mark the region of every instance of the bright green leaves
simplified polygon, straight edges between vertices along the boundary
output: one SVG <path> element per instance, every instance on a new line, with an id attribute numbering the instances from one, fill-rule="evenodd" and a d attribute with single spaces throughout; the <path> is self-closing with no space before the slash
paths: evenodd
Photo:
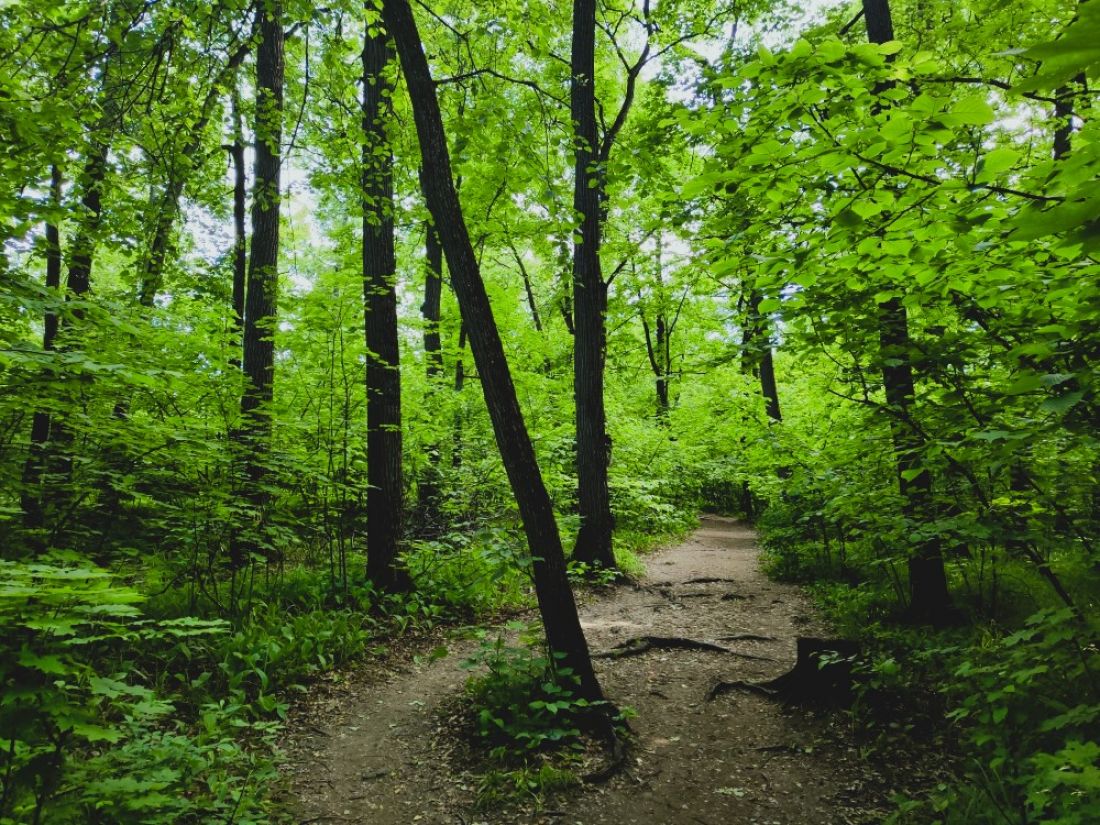
<path id="1" fill-rule="evenodd" d="M 993 180 L 1014 166 L 1020 158 L 1022 153 L 1015 149 L 1008 147 L 999 147 L 985 154 L 979 162 L 977 169 L 977 181 L 982 182 Z"/>
<path id="2" fill-rule="evenodd" d="M 1022 53 L 1028 57 L 1041 61 L 1040 69 L 1034 76 L 1017 85 L 1017 91 L 1024 92 L 1054 88 L 1080 74 L 1094 78 L 1100 70 L 1100 10 L 1093 4 L 1082 2 L 1076 6 L 1076 17 L 1057 38 L 1031 46 Z"/>
<path id="3" fill-rule="evenodd" d="M 995 117 L 995 112 L 988 99 L 988 95 L 979 93 L 968 96 L 952 104 L 948 112 L 941 114 L 939 118 L 941 122 L 950 127 L 965 126 L 984 126 L 992 123 Z"/>

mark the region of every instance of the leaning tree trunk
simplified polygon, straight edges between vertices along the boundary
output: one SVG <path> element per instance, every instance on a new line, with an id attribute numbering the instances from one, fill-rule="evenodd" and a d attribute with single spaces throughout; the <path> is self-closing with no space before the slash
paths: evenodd
<path id="1" fill-rule="evenodd" d="M 368 26 L 362 55 L 363 81 L 363 119 L 362 174 L 363 210 L 362 271 L 364 294 L 367 357 L 366 378 L 368 483 L 367 498 L 367 573 L 372 582 L 385 592 L 408 588 L 408 579 L 397 568 L 398 548 L 403 522 L 402 445 L 395 258 L 392 150 L 387 133 L 393 87 L 388 68 L 392 55 L 387 34 Z"/>
<path id="2" fill-rule="evenodd" d="M 505 354 L 454 185 L 448 149 L 435 88 L 408 0 L 383 0 L 383 15 L 387 30 L 395 40 L 408 85 L 423 163 L 426 198 L 448 262 L 452 284 L 463 316 L 497 443 L 524 525 L 532 559 L 536 593 L 550 649 L 561 656 L 561 665 L 570 668 L 579 681 L 579 694 L 591 700 L 602 697 L 566 573 L 565 560 L 553 510 L 523 418 Z"/>
<path id="3" fill-rule="evenodd" d="M 892 298 L 881 306 L 879 325 L 880 356 L 886 402 L 890 409 L 892 434 L 899 485 L 905 517 L 911 523 L 934 518 L 933 477 L 922 465 L 922 456 L 926 444 L 913 419 L 915 388 L 911 358 L 912 349 L 906 308 L 899 298 Z M 952 611 L 941 544 L 937 535 L 922 539 L 909 557 L 908 566 L 911 617 L 916 620 L 935 623 L 943 622 Z M 869 41 L 880 44 L 894 40 L 889 0 L 863 0 L 864 17 Z"/>
<path id="4" fill-rule="evenodd" d="M 241 434 L 242 460 L 248 504 L 255 510 L 256 525 L 262 526 L 268 498 L 264 485 L 272 428 L 270 405 L 273 398 L 274 378 L 274 340 L 277 303 L 280 197 L 280 178 L 284 72 L 282 2 L 272 0 L 258 9 L 260 38 L 256 66 L 256 99 L 252 233 L 247 279 L 243 341 L 243 366 L 246 382 L 241 398 L 242 430 Z M 255 536 L 243 541 L 235 539 L 230 549 L 230 562 L 235 569 L 244 565 L 249 548 L 255 544 Z"/>
<path id="5" fill-rule="evenodd" d="M 236 79 L 236 71 L 250 52 L 250 46 L 246 44 L 237 48 L 211 83 L 198 110 L 198 117 L 189 128 L 188 141 L 179 150 L 178 157 L 170 161 L 173 165 L 158 207 L 152 238 L 144 261 L 139 290 L 139 304 L 145 307 L 152 307 L 158 290 L 163 286 L 163 275 L 167 261 L 175 251 L 174 238 L 175 226 L 180 214 L 180 202 L 189 179 L 200 162 L 199 158 L 206 131 L 225 82 L 233 77 L 232 114 L 234 129 L 234 143 L 229 147 L 241 191 L 241 209 L 239 224 L 243 236 L 244 218 L 244 173 L 243 142 L 240 138 L 240 110 Z M 237 164 L 238 146 L 240 153 L 239 168 Z M 234 264 L 239 250 L 235 247 Z M 238 254 L 244 255 L 243 247 Z"/>
<path id="6" fill-rule="evenodd" d="M 606 425 L 604 394 L 606 285 L 603 280 L 600 261 L 602 170 L 599 150 L 594 87 L 596 0 L 574 0 L 571 64 L 571 115 L 575 132 L 574 210 L 580 221 L 573 261 L 574 368 L 578 501 L 581 523 L 573 555 L 574 559 L 606 567 L 614 567 L 608 469 L 611 447 Z"/>

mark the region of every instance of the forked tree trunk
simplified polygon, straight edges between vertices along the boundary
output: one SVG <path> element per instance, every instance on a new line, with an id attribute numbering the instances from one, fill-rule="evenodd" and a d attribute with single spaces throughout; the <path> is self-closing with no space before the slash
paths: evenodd
<path id="1" fill-rule="evenodd" d="M 383 15 L 387 30 L 395 40 L 408 85 L 424 168 L 425 193 L 448 263 L 452 283 L 463 316 L 497 443 L 524 525 L 532 560 L 536 593 L 550 649 L 561 656 L 560 664 L 571 669 L 579 682 L 579 694 L 591 700 L 602 698 L 566 572 L 565 559 L 553 510 L 523 418 L 503 347 L 454 186 L 448 149 L 435 88 L 408 0 L 383 0 Z"/>
<path id="2" fill-rule="evenodd" d="M 251 50 L 248 44 L 238 47 L 211 83 L 198 110 L 198 118 L 189 129 L 189 140 L 180 149 L 158 205 L 153 234 L 144 262 L 139 291 L 139 304 L 150 308 L 163 284 L 163 276 L 167 261 L 175 251 L 174 239 L 176 222 L 180 214 L 180 202 L 189 179 L 197 166 L 206 131 L 222 90 L 222 84 L 234 75 Z M 237 85 L 234 79 L 232 98 L 232 115 L 234 123 L 234 144 L 229 148 L 236 167 L 237 146 L 240 145 L 240 183 L 243 203 L 243 144 L 239 143 L 240 117 Z M 244 218 L 242 205 L 240 224 L 243 233 Z M 235 264 L 238 249 L 234 249 Z"/>
<path id="3" fill-rule="evenodd" d="M 395 259 L 392 149 L 387 132 L 393 86 L 388 69 L 392 54 L 387 34 L 368 25 L 362 56 L 363 107 L 362 186 L 363 196 L 362 259 L 367 357 L 366 376 L 368 483 L 367 498 L 367 576 L 383 591 L 407 589 L 410 581 L 397 567 L 398 547 L 404 520 L 402 472 L 402 443 Z"/>
<path id="4" fill-rule="evenodd" d="M 594 80 L 595 56 L 596 0 L 574 0 L 571 63 L 571 115 L 575 132 L 574 210 L 580 222 L 573 258 L 574 390 L 576 409 L 576 444 L 579 512 L 581 523 L 573 554 L 574 559 L 610 568 L 616 566 L 612 546 L 612 522 L 608 476 L 611 446 L 606 427 L 604 395 L 606 285 L 602 275 L 600 259 L 602 193 L 604 176 L 597 129 Z"/>

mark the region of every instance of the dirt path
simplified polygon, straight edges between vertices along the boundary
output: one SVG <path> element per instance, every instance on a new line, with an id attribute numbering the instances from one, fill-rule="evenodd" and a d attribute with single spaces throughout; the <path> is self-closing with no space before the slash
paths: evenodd
<path id="1" fill-rule="evenodd" d="M 637 656 L 597 660 L 599 675 L 608 696 L 639 713 L 631 724 L 637 736 L 628 768 L 607 784 L 571 794 L 543 812 L 472 812 L 474 780 L 440 742 L 438 708 L 460 692 L 468 674 L 459 664 L 472 648 L 471 642 L 448 643 L 449 656 L 319 688 L 291 724 L 289 772 L 299 823 L 361 823 L 365 825 L 501 825 L 520 822 L 577 825 L 726 825 L 730 823 L 769 825 L 877 822 L 885 784 L 846 741 L 840 723 L 779 707 L 760 696 L 733 693 L 706 702 L 706 693 L 718 679 L 766 679 L 786 671 L 793 664 L 795 637 L 825 632 L 798 588 L 769 581 L 759 570 L 754 532 L 729 518 L 708 517 L 686 542 L 648 557 L 644 587 L 620 589 L 582 605 L 582 618 L 592 651 L 605 651 L 637 635 L 680 636 L 714 643 L 751 656 L 692 650 L 656 650 Z M 733 640 L 736 635 L 766 637 L 760 640 Z"/>

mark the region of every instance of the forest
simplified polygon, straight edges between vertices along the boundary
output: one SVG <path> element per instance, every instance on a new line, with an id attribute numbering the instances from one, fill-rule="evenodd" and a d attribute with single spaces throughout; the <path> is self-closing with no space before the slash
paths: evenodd
<path id="1" fill-rule="evenodd" d="M 1086 825 L 1100 821 L 1100 328 L 1100 2 L 1085 0 L 338 0 L 0 0 L 0 825 L 67 823 L 893 823 Z"/>

